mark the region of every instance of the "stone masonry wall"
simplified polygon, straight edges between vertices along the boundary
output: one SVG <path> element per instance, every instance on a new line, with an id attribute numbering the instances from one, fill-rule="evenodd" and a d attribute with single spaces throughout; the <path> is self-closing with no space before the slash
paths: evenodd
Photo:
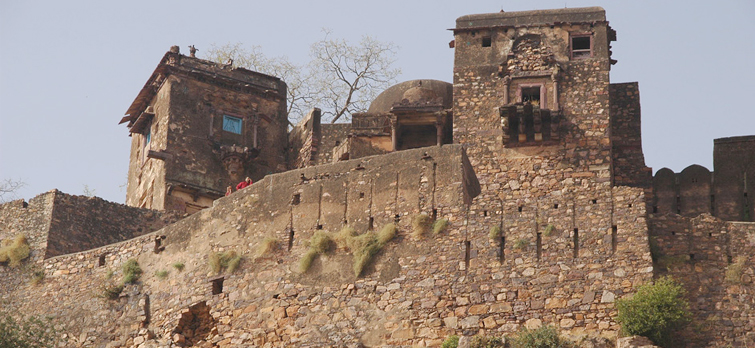
<path id="1" fill-rule="evenodd" d="M 652 197 L 652 169 L 646 166 L 642 150 L 641 127 L 641 114 L 638 82 L 631 83 L 613 83 L 609 85 L 611 121 L 611 132 L 614 184 L 618 186 L 629 186 L 645 188 L 646 197 Z"/>
<path id="2" fill-rule="evenodd" d="M 685 285 L 694 320 L 682 336 L 687 346 L 749 346 L 755 343 L 755 315 L 752 310 L 755 306 L 755 299 L 752 293 L 755 271 L 753 259 L 755 244 L 755 224 L 726 222 L 705 213 L 696 217 L 686 217 L 674 214 L 653 214 L 649 220 L 649 229 L 656 261 L 656 276 L 670 275 Z M 739 271 L 728 277 L 726 271 L 733 267 L 738 267 Z"/>
<path id="3" fill-rule="evenodd" d="M 644 220 L 643 195 L 639 189 L 606 186 L 603 196 L 585 186 L 563 196 L 556 194 L 521 209 L 511 200 L 497 214 L 467 211 L 467 205 L 478 189 L 462 148 L 452 145 L 411 150 L 271 175 L 249 187 L 217 201 L 215 206 L 190 216 L 155 233 L 105 247 L 39 262 L 47 277 L 36 287 L 28 283 L 20 272 L 10 276 L 23 279 L 13 291 L 3 294 L 14 311 L 53 316 L 68 346 L 128 346 L 152 343 L 167 347 L 176 336 L 172 333 L 192 305 L 206 303 L 215 322 L 209 340 L 220 346 L 349 346 L 358 343 L 368 346 L 438 346 L 448 334 L 502 333 L 516 331 L 519 327 L 553 323 L 572 334 L 616 335 L 614 300 L 647 281 L 652 273 Z M 297 273 L 297 264 L 315 230 L 335 233 L 346 223 L 361 232 L 371 227 L 378 229 L 390 222 L 398 223 L 399 235 L 380 252 L 361 278 L 353 277 L 351 256 L 342 249 L 317 257 L 308 273 Z M 144 271 L 141 282 L 127 287 L 117 301 L 100 298 L 103 286 L 119 280 L 121 264 L 130 258 L 136 258 Z M 219 278 L 207 267 L 209 252 L 235 250 L 246 257 L 237 273 L 222 275 L 222 293 L 212 294 Z M 417 239 L 411 238 L 411 221 L 420 211 L 450 220 L 447 231 Z M 255 251 L 265 237 L 275 237 L 279 246 L 275 252 L 253 259 Z M 489 227 L 504 220 L 503 246 L 489 236 Z M 540 233 L 541 243 L 535 243 L 539 224 L 554 224 L 553 231 Z M 573 228 L 575 220 L 579 227 L 578 252 L 573 254 Z M 164 236 L 162 253 L 154 253 L 155 236 Z M 530 245 L 514 247 L 514 240 L 530 238 Z M 164 280 L 154 275 L 160 270 L 170 271 Z M 186 267 L 180 272 L 170 266 L 179 261 Z M 611 222 L 618 226 L 615 236 L 611 236 Z M 613 221 L 600 211 L 613 211 Z"/>
<path id="4" fill-rule="evenodd" d="M 179 214 L 132 207 L 106 201 L 100 198 L 73 195 L 69 195 L 56 191 L 54 195 L 53 210 L 47 234 L 47 242 L 45 254 L 45 258 L 87 250 L 127 240 L 159 229 L 182 218 Z"/>
<path id="5" fill-rule="evenodd" d="M 333 156 L 335 148 L 341 144 L 349 141 L 348 137 L 351 129 L 352 128 L 350 123 L 339 123 L 335 124 L 325 124 L 321 126 L 322 136 L 320 144 L 320 149 L 316 163 L 318 165 L 332 163 L 334 160 Z"/>

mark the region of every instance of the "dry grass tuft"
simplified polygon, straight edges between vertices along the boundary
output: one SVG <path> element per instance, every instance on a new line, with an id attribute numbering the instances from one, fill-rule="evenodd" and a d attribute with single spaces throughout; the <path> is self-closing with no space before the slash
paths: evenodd
<path id="1" fill-rule="evenodd" d="M 530 242 L 528 239 L 524 238 L 520 238 L 516 240 L 513 246 L 514 249 L 523 249 L 529 246 Z"/>
<path id="2" fill-rule="evenodd" d="M 159 270 L 155 272 L 155 276 L 159 279 L 163 280 L 163 279 L 167 278 L 167 277 L 169 273 L 167 270 Z"/>
<path id="3" fill-rule="evenodd" d="M 256 259 L 264 257 L 269 255 L 275 251 L 278 247 L 278 240 L 273 237 L 266 237 L 260 244 L 257 248 L 255 252 L 254 258 Z"/>
<path id="4" fill-rule="evenodd" d="M 489 239 L 494 240 L 496 240 L 501 237 L 501 228 L 499 225 L 495 225 L 490 228 L 489 235 Z"/>
<path id="5" fill-rule="evenodd" d="M 231 250 L 226 252 L 219 252 L 211 253 L 208 260 L 211 269 L 214 273 L 219 274 L 224 270 L 229 274 L 234 272 L 239 266 L 243 256 L 237 254 L 236 251 Z"/>
<path id="6" fill-rule="evenodd" d="M 741 278 L 746 261 L 746 257 L 740 255 L 736 257 L 735 261 L 727 266 L 725 276 L 725 280 L 730 283 L 737 284 L 741 284 Z"/>
<path id="7" fill-rule="evenodd" d="M 19 234 L 12 240 L 5 240 L 0 243 L 0 263 L 8 262 L 10 267 L 16 267 L 20 265 L 21 261 L 29 257 L 30 253 L 30 248 L 27 239 L 23 234 Z"/>
<path id="8" fill-rule="evenodd" d="M 299 269 L 300 273 L 304 273 L 307 272 L 310 267 L 312 262 L 319 254 L 315 249 L 309 248 L 300 260 L 299 265 Z"/>
<path id="9" fill-rule="evenodd" d="M 384 245 L 388 242 L 394 238 L 397 232 L 397 228 L 395 224 L 391 223 L 385 225 L 382 229 L 378 231 L 377 235 L 377 239 L 380 244 Z"/>
<path id="10" fill-rule="evenodd" d="M 426 214 L 423 213 L 416 216 L 412 221 L 412 236 L 416 239 L 421 239 L 427 232 L 432 224 L 432 218 Z"/>
<path id="11" fill-rule="evenodd" d="M 347 249 L 351 249 L 353 247 L 349 244 L 353 238 L 357 235 L 356 231 L 352 228 L 348 226 L 345 226 L 335 235 L 334 240 L 339 248 Z"/>
<path id="12" fill-rule="evenodd" d="M 33 272 L 30 282 L 32 285 L 36 285 L 40 284 L 43 280 L 45 276 L 45 275 L 44 271 L 40 270 L 38 270 Z"/>
<path id="13" fill-rule="evenodd" d="M 118 284 L 120 285 L 107 285 L 102 287 L 101 290 L 101 294 L 100 296 L 106 299 L 111 300 L 117 300 L 124 287 L 122 284 Z"/>
<path id="14" fill-rule="evenodd" d="M 441 233 L 446 230 L 447 227 L 449 222 L 447 219 L 443 218 L 444 219 L 437 220 L 433 223 L 432 228 L 434 236 L 435 235 L 437 235 Z"/>
<path id="15" fill-rule="evenodd" d="M 549 224 L 544 228 L 543 232 L 543 236 L 549 237 L 555 230 L 555 226 L 553 224 Z"/>
<path id="16" fill-rule="evenodd" d="M 309 241 L 309 248 L 316 250 L 320 254 L 325 253 L 331 249 L 333 242 L 329 235 L 325 232 L 321 230 L 317 230 L 313 235 Z"/>

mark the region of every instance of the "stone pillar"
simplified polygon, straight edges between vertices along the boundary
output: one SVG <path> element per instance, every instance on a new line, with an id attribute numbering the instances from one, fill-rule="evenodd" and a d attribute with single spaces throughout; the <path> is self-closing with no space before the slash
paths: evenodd
<path id="1" fill-rule="evenodd" d="M 511 77 L 507 75 L 503 78 L 503 105 L 508 105 L 509 103 L 509 86 L 511 81 Z"/>
<path id="2" fill-rule="evenodd" d="M 391 131 L 392 147 L 392 151 L 396 151 L 398 150 L 398 146 L 399 126 L 398 121 L 399 120 L 391 118 Z"/>
<path id="3" fill-rule="evenodd" d="M 436 128 L 436 145 L 441 146 L 443 142 L 443 124 L 441 121 L 437 121 L 435 124 Z"/>

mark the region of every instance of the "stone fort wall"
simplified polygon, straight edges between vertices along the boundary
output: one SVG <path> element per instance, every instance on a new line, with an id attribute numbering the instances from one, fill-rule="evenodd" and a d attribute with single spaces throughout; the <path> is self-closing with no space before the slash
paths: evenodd
<path id="1" fill-rule="evenodd" d="M 437 346 L 449 334 L 503 333 L 515 331 L 521 327 L 552 323 L 569 333 L 615 336 L 619 327 L 615 320 L 614 301 L 652 277 L 642 189 L 591 185 L 588 180 L 520 207 L 518 200 L 505 199 L 487 213 L 469 210 L 469 205 L 480 190 L 462 147 L 452 145 L 412 150 L 271 175 L 244 190 L 217 201 L 215 205 L 153 233 L 99 248 L 34 262 L 33 267 L 43 270 L 46 278 L 38 285 L 28 283 L 30 274 L 14 270 L 4 275 L 14 279 L 17 286 L 2 293 L 10 308 L 24 313 L 53 316 L 67 339 L 66 346 L 128 346 L 146 343 L 166 346 L 176 338 L 174 330 L 190 336 L 181 323 L 193 317 L 214 328 L 209 339 L 218 345 L 333 346 Z M 396 221 L 399 236 L 385 246 L 360 279 L 351 270 L 352 256 L 341 249 L 317 258 L 307 273 L 297 273 L 297 262 L 307 249 L 307 240 L 319 229 L 335 234 L 345 223 L 361 232 Z M 102 287 L 118 281 L 121 266 L 128 258 L 136 258 L 145 273 L 136 285 L 128 285 L 117 301 L 102 299 Z M 417 239 L 410 237 L 412 218 L 421 212 L 450 220 L 446 232 Z M 236 250 L 245 257 L 238 272 L 218 276 L 210 271 L 207 260 L 211 252 Z M 280 247 L 273 253 L 254 260 L 252 254 L 265 237 L 274 237 Z M 490 239 L 490 226 L 503 226 L 501 236 Z M 186 265 L 181 273 L 170 266 L 178 261 Z M 154 275 L 161 269 L 170 271 L 164 280 Z M 158 235 L 164 248 L 156 253 L 155 240 Z"/>
<path id="2" fill-rule="evenodd" d="M 745 346 L 755 344 L 755 298 L 751 291 L 755 277 L 755 223 L 727 222 L 704 213 L 693 218 L 674 214 L 655 214 L 649 220 L 649 229 L 657 275 L 670 275 L 683 283 L 688 293 L 687 296 L 695 319 L 683 335 L 691 346 Z"/>

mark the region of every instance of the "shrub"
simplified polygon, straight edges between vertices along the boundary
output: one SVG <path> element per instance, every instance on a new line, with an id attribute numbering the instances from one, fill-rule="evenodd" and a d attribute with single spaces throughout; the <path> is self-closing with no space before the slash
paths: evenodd
<path id="1" fill-rule="evenodd" d="M 520 238 L 516 240 L 513 246 L 514 249 L 523 249 L 529 246 L 529 240 L 525 238 Z"/>
<path id="2" fill-rule="evenodd" d="M 12 240 L 5 240 L 0 243 L 0 263 L 8 262 L 10 267 L 16 267 L 20 265 L 21 261 L 29 257 L 30 253 L 30 248 L 27 239 L 23 234 L 19 234 Z"/>
<path id="3" fill-rule="evenodd" d="M 489 235 L 488 235 L 491 240 L 496 240 L 501 237 L 501 228 L 499 225 L 495 225 L 490 228 Z"/>
<path id="4" fill-rule="evenodd" d="M 142 273 L 142 271 L 138 263 L 135 259 L 130 259 L 122 265 L 123 276 L 122 283 L 125 284 L 135 283 L 138 280 Z"/>
<path id="5" fill-rule="evenodd" d="M 155 275 L 158 279 L 162 279 L 160 280 L 167 278 L 168 274 L 169 274 L 167 270 L 159 270 L 155 272 Z"/>
<path id="6" fill-rule="evenodd" d="M 432 224 L 432 218 L 426 214 L 418 214 L 412 221 L 412 235 L 415 239 L 419 239 L 423 237 L 426 233 Z"/>
<path id="7" fill-rule="evenodd" d="M 730 283 L 737 284 L 741 283 L 741 278 L 744 266 L 746 261 L 746 257 L 742 256 L 737 256 L 734 262 L 727 266 L 725 274 L 725 280 Z"/>
<path id="8" fill-rule="evenodd" d="M 121 283 L 116 285 L 106 285 L 101 288 L 101 297 L 102 297 L 109 300 L 114 300 L 118 299 L 119 295 L 123 291 L 124 287 Z"/>
<path id="9" fill-rule="evenodd" d="M 512 348 L 564 348 L 572 346 L 568 341 L 561 339 L 557 330 L 554 326 L 548 325 L 535 329 L 529 329 L 525 327 L 519 332 L 517 336 L 512 339 Z"/>
<path id="10" fill-rule="evenodd" d="M 257 248 L 254 257 L 255 259 L 260 258 L 266 256 L 275 251 L 278 246 L 278 242 L 276 238 L 272 237 L 267 237 L 263 239 L 263 240 Z"/>
<path id="11" fill-rule="evenodd" d="M 321 230 L 317 230 L 313 235 L 309 241 L 309 247 L 315 250 L 319 253 L 324 253 L 330 250 L 333 243 L 332 239 L 328 235 L 327 233 Z"/>
<path id="12" fill-rule="evenodd" d="M 474 336 L 471 340 L 470 344 L 470 348 L 504 348 L 505 346 L 504 342 L 499 338 L 491 336 Z"/>
<path id="13" fill-rule="evenodd" d="M 447 228 L 449 220 L 445 219 L 441 219 L 435 221 L 432 226 L 433 234 L 436 235 L 440 234 L 442 232 Z"/>
<path id="14" fill-rule="evenodd" d="M 0 314 L 0 347 L 6 348 L 34 348 L 53 347 L 57 346 L 56 337 L 57 336 L 53 326 L 49 319 L 44 321 L 34 316 L 17 321 L 10 316 L 10 314 L 4 312 Z"/>
<path id="15" fill-rule="evenodd" d="M 670 343 L 674 332 L 681 329 L 692 320 L 688 304 L 684 297 L 685 292 L 682 286 L 669 277 L 664 277 L 656 280 L 654 284 L 650 283 L 639 286 L 636 293 L 630 298 L 619 299 L 616 304 L 618 311 L 617 321 L 622 324 L 622 330 L 629 335 L 638 335 L 647 337 L 660 346 Z"/>
<path id="16" fill-rule="evenodd" d="M 443 342 L 441 348 L 457 348 L 459 343 L 459 336 L 455 335 L 452 335 L 448 337 Z"/>
<path id="17" fill-rule="evenodd" d="M 352 246 L 349 244 L 352 242 L 352 238 L 356 236 L 356 231 L 352 228 L 348 226 L 344 226 L 335 236 L 334 240 L 339 248 L 352 249 Z"/>
<path id="18" fill-rule="evenodd" d="M 219 252 L 211 253 L 208 260 L 211 269 L 214 273 L 219 274 L 224 270 L 228 273 L 233 273 L 238 267 L 242 259 L 242 256 L 237 254 L 234 250 L 224 252 Z"/>
<path id="19" fill-rule="evenodd" d="M 372 260 L 373 256 L 379 252 L 382 246 L 379 242 L 375 233 L 367 233 L 353 238 L 354 249 L 352 249 L 353 257 L 353 270 L 356 277 L 360 276 L 365 266 Z"/>
<path id="20" fill-rule="evenodd" d="M 180 262 L 176 262 L 172 264 L 172 267 L 178 271 L 181 272 L 185 267 L 184 263 Z"/>

